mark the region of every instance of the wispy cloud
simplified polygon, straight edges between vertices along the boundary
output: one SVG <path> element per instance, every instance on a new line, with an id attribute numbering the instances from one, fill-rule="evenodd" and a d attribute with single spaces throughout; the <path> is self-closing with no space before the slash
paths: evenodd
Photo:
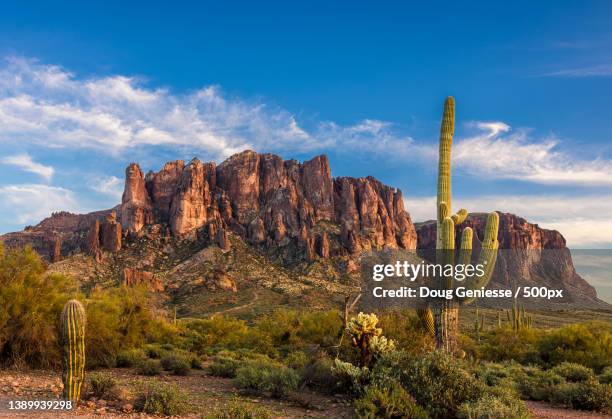
<path id="1" fill-rule="evenodd" d="M 3 198 L 0 202 L 0 213 L 3 219 L 10 220 L 16 220 L 18 224 L 35 223 L 48 216 L 55 211 L 64 210 L 68 211 L 79 212 L 83 210 L 80 206 L 72 191 L 64 188 L 50 186 L 42 184 L 24 184 L 22 185 L 12 185 L 0 186 L 0 193 Z"/>
<path id="2" fill-rule="evenodd" d="M 530 138 L 528 130 L 520 129 L 510 133 L 510 127 L 502 122 L 478 122 L 474 124 L 485 132 L 457 141 L 453 149 L 453 162 L 456 167 L 476 176 L 486 176 L 492 179 L 512 179 L 543 184 L 594 186 L 601 185 L 612 185 L 612 161 L 603 159 L 583 160 L 561 149 L 559 140 L 552 136 L 536 141 Z"/>
<path id="3" fill-rule="evenodd" d="M 120 202 L 123 190 L 124 181 L 115 176 L 96 176 L 90 183 L 90 188 L 95 191 L 102 194 L 107 195 Z"/>
<path id="4" fill-rule="evenodd" d="M 612 64 L 603 64 L 599 65 L 589 66 L 583 67 L 563 69 L 542 74 L 541 76 L 546 77 L 566 77 L 575 78 L 598 77 L 607 77 L 612 76 Z"/>
<path id="5" fill-rule="evenodd" d="M 569 247 L 593 248 L 608 247 L 612 246 L 612 221 L 608 217 L 609 209 L 612 204 L 612 195 L 600 195 L 570 196 L 558 194 L 554 195 L 493 195 L 471 198 L 453 197 L 453 211 L 464 208 L 471 212 L 483 212 L 500 211 L 516 214 L 544 228 L 558 230 L 563 234 Z M 414 221 L 423 221 L 435 218 L 435 196 L 410 199 L 405 199 L 406 210 L 410 213 Z"/>
<path id="6" fill-rule="evenodd" d="M 184 94 L 175 94 L 167 89 L 146 87 L 139 78 L 120 76 L 80 78 L 62 68 L 29 60 L 12 58 L 0 70 L 0 139 L 5 143 L 17 143 L 39 147 L 60 147 L 73 149 L 94 149 L 98 152 L 119 156 L 126 150 L 145 149 L 150 152 L 157 147 L 197 154 L 204 159 L 220 160 L 236 152 L 249 148 L 259 151 L 298 154 L 326 152 L 349 153 L 354 157 L 359 153 L 388 162 L 421 164 L 437 157 L 437 146 L 432 142 L 418 141 L 403 132 L 392 122 L 366 119 L 351 125 L 343 125 L 330 121 L 313 120 L 304 125 L 288 110 L 261 102 L 226 96 L 219 87 L 209 86 Z M 573 155 L 555 137 L 535 138 L 529 130 L 511 127 L 503 121 L 472 122 L 479 131 L 476 135 L 456 139 L 454 150 L 454 167 L 476 176 L 486 176 L 493 179 L 512 179 L 543 184 L 578 185 L 587 186 L 612 184 L 612 161 L 599 159 L 584 160 Z"/>
<path id="7" fill-rule="evenodd" d="M 48 181 L 50 181 L 54 173 L 54 169 L 53 167 L 34 162 L 30 155 L 26 154 L 17 154 L 19 155 L 8 156 L 0 160 L 3 164 L 16 166 L 22 170 L 36 174 L 42 177 Z"/>

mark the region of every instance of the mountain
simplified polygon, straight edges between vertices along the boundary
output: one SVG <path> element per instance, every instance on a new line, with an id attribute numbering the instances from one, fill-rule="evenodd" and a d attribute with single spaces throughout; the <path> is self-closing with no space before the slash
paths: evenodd
<path id="1" fill-rule="evenodd" d="M 0 236 L 7 246 L 30 245 L 52 264 L 50 269 L 74 275 L 85 286 L 144 283 L 157 291 L 166 291 L 168 301 L 188 314 L 256 305 L 264 308 L 288 299 L 298 304 L 323 305 L 335 295 L 354 292 L 359 283 L 359 255 L 365 251 L 387 248 L 407 249 L 428 248 L 435 242 L 435 223 L 413 224 L 405 208 L 401 191 L 385 185 L 373 178 L 332 177 L 327 157 L 322 155 L 301 163 L 274 155 L 243 151 L 218 164 L 194 159 L 187 163 L 180 160 L 166 163 L 160 171 L 144 173 L 135 162 L 126 167 L 124 191 L 121 204 L 114 208 L 83 215 L 60 212 L 23 231 Z M 598 301 L 595 292 L 575 271 L 563 238 L 559 233 L 541 229 L 512 214 L 501 214 L 500 243 L 510 249 L 558 249 L 558 261 L 563 267 L 552 272 L 559 277 L 546 277 L 547 261 L 530 259 L 524 270 L 535 283 L 550 281 L 563 284 L 581 305 Z M 482 235 L 484 215 L 474 214 L 466 222 Z"/>

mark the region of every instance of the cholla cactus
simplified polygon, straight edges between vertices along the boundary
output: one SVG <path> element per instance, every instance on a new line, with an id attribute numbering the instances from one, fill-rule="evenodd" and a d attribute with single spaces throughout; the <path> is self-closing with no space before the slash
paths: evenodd
<path id="1" fill-rule="evenodd" d="M 66 303 L 63 309 L 61 316 L 61 342 L 63 350 L 63 372 L 62 377 L 64 386 L 63 393 L 63 398 L 74 402 L 78 402 L 80 398 L 82 384 L 84 379 L 85 359 L 85 336 L 86 316 L 85 311 L 81 303 L 76 300 L 71 300 Z"/>
<path id="2" fill-rule="evenodd" d="M 396 347 L 395 343 L 392 339 L 388 339 L 384 336 L 374 336 L 371 340 L 369 344 L 369 348 L 371 353 L 376 356 L 381 356 L 389 353 L 395 351 Z"/>
<path id="3" fill-rule="evenodd" d="M 380 337 L 382 333 L 382 329 L 376 327 L 378 319 L 375 313 L 367 314 L 360 312 L 357 316 L 352 318 L 347 325 L 347 331 L 351 337 L 353 346 L 359 349 L 360 353 L 360 366 L 363 367 L 368 365 L 372 359 L 373 353 L 371 349 L 371 344 L 374 339 Z"/>

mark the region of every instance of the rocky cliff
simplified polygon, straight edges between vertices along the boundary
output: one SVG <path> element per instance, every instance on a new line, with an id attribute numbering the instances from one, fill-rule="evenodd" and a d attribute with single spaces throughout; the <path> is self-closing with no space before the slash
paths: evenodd
<path id="1" fill-rule="evenodd" d="M 318 156 L 303 163 L 283 159 L 275 155 L 246 151 L 235 155 L 218 165 L 212 162 L 203 163 L 196 158 L 186 164 L 182 161 L 169 162 L 158 172 L 149 171 L 145 176 L 138 164 L 132 163 L 126 168 L 124 192 L 121 205 L 114 209 L 83 215 L 61 212 L 22 232 L 3 235 L 2 239 L 9 246 L 31 245 L 46 259 L 53 262 L 73 253 L 86 252 L 99 259 L 102 251 L 117 252 L 121 250 L 123 240 L 132 240 L 153 232 L 179 240 L 199 237 L 202 233 L 225 250 L 230 246 L 229 233 L 237 235 L 252 245 L 265 248 L 291 248 L 286 258 L 312 260 L 317 257 L 354 254 L 360 251 L 386 247 L 416 249 L 416 233 L 409 215 L 404 209 L 401 191 L 385 185 L 373 178 L 332 178 L 327 156 Z"/>

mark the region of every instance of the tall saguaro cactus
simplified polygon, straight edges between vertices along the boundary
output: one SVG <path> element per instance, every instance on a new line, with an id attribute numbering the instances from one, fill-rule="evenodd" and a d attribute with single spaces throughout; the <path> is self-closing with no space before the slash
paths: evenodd
<path id="1" fill-rule="evenodd" d="M 463 209 L 452 215 L 451 160 L 452 142 L 454 133 L 455 115 L 455 102 L 453 97 L 448 97 L 445 102 L 440 135 L 437 189 L 436 250 L 436 262 L 440 264 L 455 264 L 455 227 L 464 222 L 468 214 L 467 210 Z M 435 303 L 431 312 L 427 313 L 428 310 L 419 310 L 419 315 L 429 330 L 432 314 L 434 321 L 433 330 L 437 347 L 453 353 L 457 350 L 457 337 L 459 329 L 459 304 L 469 304 L 474 299 L 466 299 L 460 302 L 455 298 L 439 303 Z M 473 277 L 468 280 L 473 280 L 472 287 L 486 286 L 491 278 L 497 257 L 499 217 L 495 211 L 488 215 L 481 252 L 477 262 L 485 266 L 485 274 L 478 278 Z M 474 231 L 469 227 L 465 227 L 462 233 L 457 263 L 466 265 L 472 261 L 472 246 Z M 453 288 L 454 277 L 444 277 L 439 279 L 441 287 L 449 289 Z"/>
<path id="2" fill-rule="evenodd" d="M 77 403 L 80 398 L 82 384 L 84 379 L 85 359 L 85 341 L 86 313 L 81 303 L 76 300 L 69 300 L 64 307 L 61 316 L 61 340 L 63 356 L 63 371 L 62 378 L 64 386 L 63 393 L 63 398 Z"/>

